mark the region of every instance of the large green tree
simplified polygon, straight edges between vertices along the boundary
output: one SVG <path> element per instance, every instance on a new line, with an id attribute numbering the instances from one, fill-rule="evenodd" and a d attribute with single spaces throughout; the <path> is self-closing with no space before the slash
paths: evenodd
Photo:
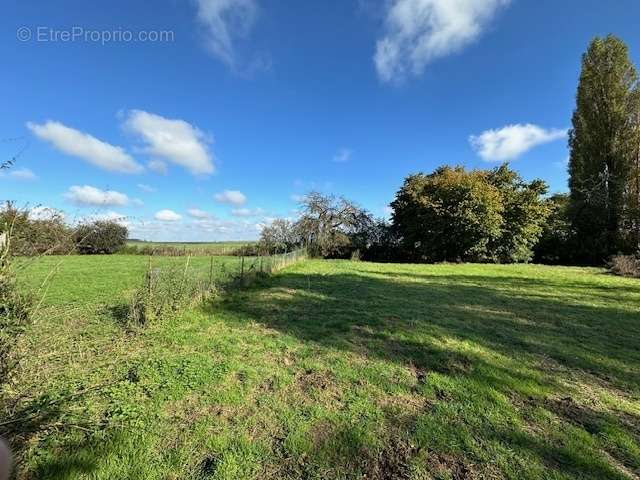
<path id="1" fill-rule="evenodd" d="M 504 209 L 499 189 L 487 181 L 486 172 L 478 171 L 467 171 L 460 167 L 451 167 L 445 166 L 428 175 L 420 174 L 408 176 L 391 205 L 393 209 L 393 227 L 401 241 L 404 252 L 408 259 L 416 261 L 458 261 L 485 260 L 491 258 L 490 245 L 499 239 L 502 231 L 503 215 Z"/>
<path id="2" fill-rule="evenodd" d="M 629 58 L 627 46 L 619 39 L 611 35 L 604 38 L 594 38 L 582 59 L 582 68 L 576 98 L 576 107 L 569 136 L 570 156 L 569 172 L 570 200 L 569 214 L 584 261 L 601 262 L 609 255 L 625 248 L 625 211 L 630 211 L 627 207 L 629 188 L 632 182 L 633 155 L 637 152 L 638 76 L 635 68 Z"/>

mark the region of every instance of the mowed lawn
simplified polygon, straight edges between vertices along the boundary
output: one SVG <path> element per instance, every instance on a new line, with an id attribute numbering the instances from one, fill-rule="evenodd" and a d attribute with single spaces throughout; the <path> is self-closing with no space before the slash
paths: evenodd
<path id="1" fill-rule="evenodd" d="M 640 281 L 607 275 L 604 270 L 526 265 L 404 265 L 312 260 L 295 265 L 249 288 L 139 331 L 126 330 L 108 307 L 121 303 L 145 268 L 145 257 L 70 257 L 54 279 L 34 325 L 17 347 L 25 356 L 8 393 L 17 400 L 11 414 L 23 421 L 0 427 L 10 437 L 22 465 L 18 478 L 175 479 L 296 479 L 635 478 L 640 475 Z M 35 284 L 49 268 L 32 264 L 24 272 Z"/>

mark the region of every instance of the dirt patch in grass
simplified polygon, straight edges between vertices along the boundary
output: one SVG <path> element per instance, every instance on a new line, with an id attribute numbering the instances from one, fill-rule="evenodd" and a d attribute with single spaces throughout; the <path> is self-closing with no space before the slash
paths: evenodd
<path id="1" fill-rule="evenodd" d="M 433 474 L 443 478 L 450 478 L 453 480 L 470 480 L 482 477 L 473 465 L 467 463 L 459 457 L 452 455 L 433 452 L 429 452 L 427 459 L 429 469 Z"/>
<path id="2" fill-rule="evenodd" d="M 339 397 L 339 390 L 335 383 L 334 375 L 329 371 L 315 371 L 308 369 L 296 375 L 296 384 L 305 395 L 311 396 L 319 392 L 337 398 Z"/>
<path id="3" fill-rule="evenodd" d="M 375 480 L 407 480 L 411 478 L 411 463 L 419 449 L 408 442 L 407 440 L 399 438 L 391 438 L 386 445 L 373 459 L 362 479 Z"/>

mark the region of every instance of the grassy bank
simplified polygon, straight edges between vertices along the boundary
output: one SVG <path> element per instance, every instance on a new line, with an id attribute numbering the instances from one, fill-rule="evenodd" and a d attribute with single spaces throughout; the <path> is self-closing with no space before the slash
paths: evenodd
<path id="1" fill-rule="evenodd" d="M 25 358 L 7 394 L 18 399 L 11 414 L 22 421 L 2 427 L 19 453 L 22 478 L 97 478 L 101 479 L 236 478 L 632 478 L 640 473 L 640 282 L 606 275 L 602 270 L 558 267 L 474 265 L 401 265 L 335 261 L 309 261 L 295 265 L 247 290 L 133 333 L 125 330 L 110 313 L 144 271 L 146 258 L 118 256 L 72 258 L 53 280 L 42 311 L 19 347 Z M 24 277 L 37 284 L 56 259 L 44 259 L 28 267 Z M 208 259 L 194 259 L 194 265 L 207 269 Z"/>

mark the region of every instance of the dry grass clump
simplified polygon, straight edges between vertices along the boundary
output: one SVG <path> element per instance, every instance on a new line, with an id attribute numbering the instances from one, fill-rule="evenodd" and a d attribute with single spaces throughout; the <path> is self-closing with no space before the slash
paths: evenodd
<path id="1" fill-rule="evenodd" d="M 611 258 L 610 267 L 611 272 L 617 275 L 629 277 L 640 278 L 640 256 L 636 255 L 618 255 Z"/>

